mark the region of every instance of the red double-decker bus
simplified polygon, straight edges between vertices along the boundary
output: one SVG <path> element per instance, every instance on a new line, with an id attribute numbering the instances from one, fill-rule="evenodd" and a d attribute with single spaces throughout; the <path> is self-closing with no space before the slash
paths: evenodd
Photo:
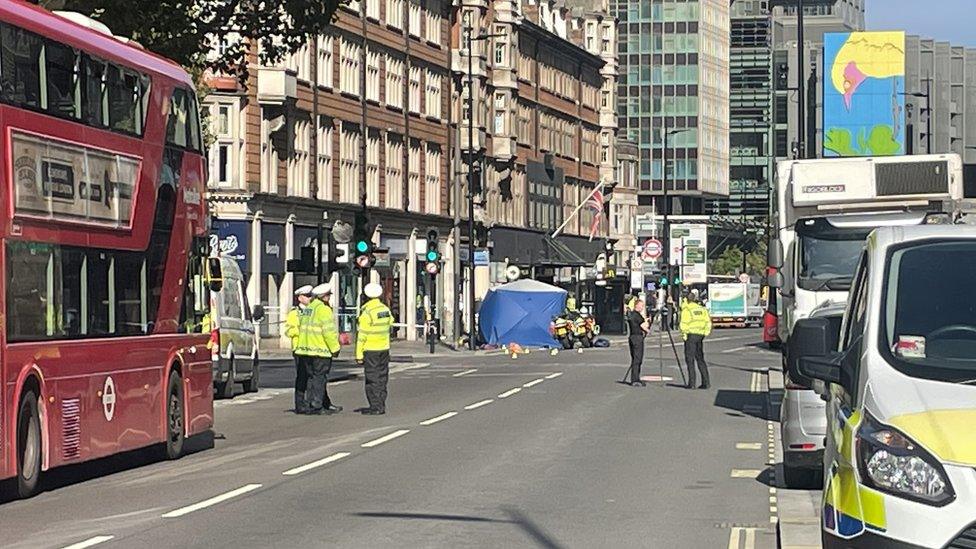
<path id="1" fill-rule="evenodd" d="M 202 327 L 209 304 L 203 269 L 207 250 L 204 159 L 196 99 L 190 77 L 177 65 L 105 33 L 16 0 L 0 0 L 0 175 L 0 360 L 0 479 L 15 477 L 20 497 L 36 492 L 41 471 L 158 443 L 170 459 L 181 455 L 185 437 L 211 429 L 213 421 L 211 361 Z"/>

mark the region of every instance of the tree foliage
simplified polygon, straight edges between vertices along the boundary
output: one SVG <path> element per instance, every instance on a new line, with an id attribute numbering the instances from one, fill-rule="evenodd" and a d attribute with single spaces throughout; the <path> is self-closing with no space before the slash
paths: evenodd
<path id="1" fill-rule="evenodd" d="M 172 59 L 188 68 L 204 68 L 227 74 L 238 74 L 243 79 L 247 72 L 247 55 L 252 44 L 261 41 L 260 60 L 261 64 L 273 64 L 302 47 L 311 36 L 321 34 L 333 21 L 339 0 L 38 0 L 47 9 L 79 12 L 107 25 L 114 34 L 131 38 L 151 51 Z"/>
<path id="2" fill-rule="evenodd" d="M 737 246 L 729 246 L 718 257 L 710 261 L 709 273 L 716 275 L 736 276 L 742 272 L 743 256 L 743 250 Z M 746 254 L 746 271 L 750 276 L 759 277 L 764 274 L 767 261 L 765 242 L 761 241 L 754 249 Z"/>

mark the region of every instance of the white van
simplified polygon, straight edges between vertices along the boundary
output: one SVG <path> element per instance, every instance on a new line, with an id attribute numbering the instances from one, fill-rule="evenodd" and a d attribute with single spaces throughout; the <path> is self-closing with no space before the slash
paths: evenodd
<path id="1" fill-rule="evenodd" d="M 976 548 L 976 227 L 953 225 L 878 228 L 870 234 L 856 269 L 836 351 L 828 348 L 830 325 L 824 318 L 799 319 L 793 333 L 799 373 L 826 382 L 827 416 L 827 440 L 824 460 L 823 547 Z"/>
<path id="2" fill-rule="evenodd" d="M 211 350 L 213 361 L 213 377 L 216 397 L 233 398 L 234 383 L 242 383 L 245 392 L 256 392 L 259 386 L 260 370 L 258 351 L 257 323 L 264 317 L 262 305 L 249 307 L 245 289 L 246 283 L 236 260 L 226 257 L 212 258 L 209 263 L 211 280 L 218 283 L 211 286 L 212 341 Z"/>

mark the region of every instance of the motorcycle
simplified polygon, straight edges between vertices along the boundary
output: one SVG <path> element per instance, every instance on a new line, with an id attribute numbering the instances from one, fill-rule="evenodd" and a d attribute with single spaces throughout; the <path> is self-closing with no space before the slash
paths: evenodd
<path id="1" fill-rule="evenodd" d="M 594 319 L 584 308 L 573 323 L 574 327 L 574 334 L 576 339 L 580 342 L 582 347 L 589 348 L 593 346 L 593 342 L 596 336 L 600 335 L 600 328 Z"/>
<path id="2" fill-rule="evenodd" d="M 574 347 L 575 340 L 573 322 L 563 315 L 557 315 L 553 317 L 552 324 L 553 335 L 564 349 L 568 350 Z"/>

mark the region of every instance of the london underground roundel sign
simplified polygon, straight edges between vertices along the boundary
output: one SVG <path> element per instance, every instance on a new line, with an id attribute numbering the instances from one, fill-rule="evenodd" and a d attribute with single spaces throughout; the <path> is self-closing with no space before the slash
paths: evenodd
<path id="1" fill-rule="evenodd" d="M 651 260 L 659 258 L 663 252 L 663 245 L 658 239 L 650 239 L 645 242 L 643 247 L 642 256 L 645 259 L 649 259 Z"/>

